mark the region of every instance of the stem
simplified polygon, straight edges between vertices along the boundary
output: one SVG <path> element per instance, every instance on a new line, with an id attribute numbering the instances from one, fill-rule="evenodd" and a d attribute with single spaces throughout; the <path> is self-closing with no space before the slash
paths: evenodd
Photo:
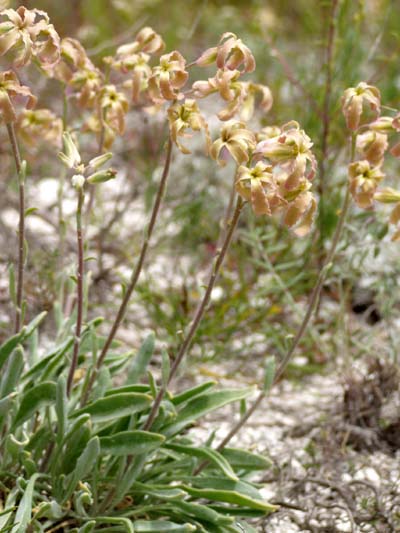
<path id="1" fill-rule="evenodd" d="M 244 203 L 241 197 L 238 197 L 235 210 L 227 233 L 221 248 L 217 254 L 215 262 L 212 268 L 207 287 L 202 300 L 199 304 L 193 320 L 188 332 L 180 348 L 171 368 L 168 383 L 162 386 L 155 400 L 144 428 L 146 431 L 150 428 L 156 416 L 167 386 L 172 380 L 176 374 L 179 367 L 183 359 L 191 345 L 194 336 L 197 330 L 205 312 L 213 289 L 228 249 L 232 239 L 233 234 L 238 222 Z"/>
<path id="2" fill-rule="evenodd" d="M 22 161 L 20 153 L 13 123 L 6 124 L 9 138 L 15 162 L 15 164 L 18 176 L 19 192 L 19 217 L 18 240 L 18 264 L 17 287 L 16 303 L 15 326 L 15 333 L 18 333 L 22 324 L 22 306 L 23 294 L 24 272 L 24 251 L 25 229 L 25 196 L 24 179 L 22 165 Z"/>
<path id="3" fill-rule="evenodd" d="M 329 252 L 324 264 L 319 273 L 319 275 L 309 300 L 306 314 L 294 339 L 291 347 L 277 368 L 272 385 L 273 387 L 277 383 L 284 372 L 308 326 L 320 294 L 327 273 L 335 255 L 338 244 L 342 235 L 346 217 L 349 209 L 351 197 L 350 192 L 349 185 L 347 185 L 346 193 L 343 205 Z M 267 395 L 267 392 L 261 391 L 252 405 L 217 447 L 217 451 L 222 450 L 241 429 L 256 410 Z M 351 162 L 354 162 L 357 133 L 353 133 L 351 141 Z M 207 462 L 202 462 L 194 473 L 197 474 L 209 463 Z"/>
<path id="4" fill-rule="evenodd" d="M 328 151 L 329 145 L 328 141 L 330 130 L 331 117 L 330 112 L 330 105 L 332 90 L 333 51 L 336 25 L 335 21 L 338 4 L 338 0 L 332 0 L 329 16 L 328 31 L 327 40 L 325 50 L 325 67 L 326 71 L 325 86 L 325 90 L 322 114 L 322 134 L 320 167 L 318 184 L 319 202 L 319 213 L 318 217 L 319 227 L 319 255 L 318 259 L 320 268 L 323 263 L 324 255 L 323 249 L 324 237 L 323 219 L 324 211 L 325 189 L 325 183 L 326 161 L 328 157 Z"/>
<path id="5" fill-rule="evenodd" d="M 73 351 L 73 355 L 67 382 L 67 395 L 70 396 L 73 383 L 73 378 L 77 365 L 80 342 L 83 312 L 83 288 L 84 266 L 84 256 L 82 221 L 82 210 L 84 199 L 84 195 L 83 188 L 79 188 L 78 193 L 78 199 L 76 215 L 77 233 L 78 257 L 77 282 L 77 315 L 75 337 Z"/>
<path id="6" fill-rule="evenodd" d="M 111 344 L 120 326 L 125 315 L 126 309 L 141 273 L 144 262 L 158 215 L 165 189 L 170 167 L 172 151 L 172 141 L 169 137 L 167 149 L 166 159 L 162 175 L 153 207 L 150 220 L 145 236 L 137 263 L 132 273 L 130 282 L 128 286 L 109 334 L 94 368 L 86 390 L 82 397 L 81 405 L 85 404 Z"/>

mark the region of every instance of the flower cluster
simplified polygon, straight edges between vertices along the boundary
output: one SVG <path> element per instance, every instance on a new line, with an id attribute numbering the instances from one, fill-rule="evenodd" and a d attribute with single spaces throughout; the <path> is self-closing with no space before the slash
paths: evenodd
<path id="1" fill-rule="evenodd" d="M 390 223 L 397 225 L 400 221 L 400 193 L 390 188 L 378 189 L 385 176 L 383 169 L 385 155 L 389 148 L 389 136 L 400 130 L 400 114 L 394 117 L 381 116 L 381 99 L 379 90 L 375 87 L 362 82 L 354 88 L 347 89 L 342 98 L 342 108 L 348 128 L 352 131 L 355 139 L 355 153 L 359 158 L 350 163 L 348 168 L 349 182 L 349 189 L 355 202 L 360 208 L 369 209 L 373 207 L 375 201 L 396 204 L 390 218 Z M 400 143 L 398 142 L 390 149 L 390 153 L 396 157 L 400 157 Z M 400 229 L 393 236 L 394 241 L 400 239 Z"/>
<path id="2" fill-rule="evenodd" d="M 308 233 L 311 227 L 316 208 L 316 201 L 311 190 L 311 181 L 316 171 L 316 159 L 311 151 L 312 143 L 309 138 L 296 122 L 290 122 L 279 129 L 275 128 L 270 129 L 271 136 L 265 138 L 266 131 L 255 148 L 253 155 L 258 161 L 253 167 L 239 166 L 236 185 L 236 190 L 243 198 L 251 203 L 255 214 L 260 215 L 264 214 L 270 216 L 278 213 L 282 215 L 283 223 L 294 230 L 297 235 L 302 236 Z"/>

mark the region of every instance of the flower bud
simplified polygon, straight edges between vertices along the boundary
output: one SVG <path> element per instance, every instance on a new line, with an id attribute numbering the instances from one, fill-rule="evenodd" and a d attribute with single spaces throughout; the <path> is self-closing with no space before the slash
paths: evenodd
<path id="1" fill-rule="evenodd" d="M 70 132 L 64 132 L 63 137 L 63 142 L 64 152 L 58 153 L 59 157 L 64 163 L 68 168 L 76 168 L 81 162 L 81 157 L 77 148 L 73 141 Z"/>
<path id="2" fill-rule="evenodd" d="M 85 183 L 85 179 L 83 175 L 81 174 L 77 174 L 72 176 L 71 181 L 73 187 L 78 190 L 82 189 Z"/>
<path id="3" fill-rule="evenodd" d="M 116 177 L 117 171 L 113 169 L 105 169 L 107 170 L 102 170 L 95 173 L 91 175 L 87 178 L 88 183 L 93 184 L 101 183 L 106 182 Z"/>
<path id="4" fill-rule="evenodd" d="M 110 151 L 99 156 L 94 158 L 89 162 L 88 167 L 92 169 L 96 170 L 101 167 L 108 161 L 111 159 L 113 154 Z"/>

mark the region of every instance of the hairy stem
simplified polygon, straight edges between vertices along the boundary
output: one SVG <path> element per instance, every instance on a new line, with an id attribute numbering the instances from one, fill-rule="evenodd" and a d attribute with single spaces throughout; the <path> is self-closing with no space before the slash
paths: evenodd
<path id="1" fill-rule="evenodd" d="M 228 249 L 232 239 L 233 234 L 238 222 L 244 203 L 241 197 L 238 197 L 235 210 L 223 243 L 221 248 L 218 252 L 212 268 L 205 293 L 197 308 L 193 321 L 185 338 L 171 367 L 168 383 L 162 386 L 155 400 L 144 428 L 146 430 L 150 429 L 156 416 L 167 386 L 175 376 L 179 367 L 192 343 L 195 334 L 200 324 L 205 312 L 210 299 L 211 293 L 213 289 Z"/>
<path id="2" fill-rule="evenodd" d="M 345 222 L 351 201 L 349 186 L 347 186 L 343 205 L 332 242 L 329 252 L 321 269 L 316 283 L 310 296 L 306 313 L 290 348 L 280 363 L 275 374 L 272 387 L 278 382 L 284 372 L 300 342 L 309 324 L 319 298 L 326 275 L 334 259 L 337 247 L 343 232 Z M 241 429 L 261 404 L 268 393 L 261 391 L 255 401 L 217 447 L 218 451 L 222 450 Z M 355 150 L 357 134 L 353 134 L 351 142 L 351 162 L 355 157 Z M 199 473 L 208 463 L 204 462 L 196 469 L 195 474 Z"/>
<path id="3" fill-rule="evenodd" d="M 21 157 L 13 123 L 8 123 L 6 126 L 13 154 L 18 177 L 19 191 L 19 216 L 18 239 L 17 289 L 16 296 L 15 332 L 17 334 L 22 325 L 22 309 L 23 295 L 24 273 L 24 262 L 25 220 L 25 188 Z"/>
<path id="4" fill-rule="evenodd" d="M 72 360 L 67 382 L 67 395 L 69 396 L 72 388 L 74 375 L 77 365 L 82 325 L 83 311 L 83 289 L 84 267 L 84 250 L 83 241 L 82 218 L 82 209 L 84 201 L 84 195 L 83 188 L 78 188 L 78 199 L 76 215 L 77 235 L 78 258 L 77 279 L 77 315 L 75 335 Z"/>
<path id="5" fill-rule="evenodd" d="M 127 288 L 124 296 L 111 329 L 94 368 L 86 390 L 82 397 L 81 405 L 85 404 L 88 397 L 111 344 L 122 322 L 132 294 L 135 288 L 141 273 L 148 249 L 150 241 L 157 219 L 165 189 L 170 167 L 172 151 L 172 142 L 169 137 L 167 148 L 166 158 L 162 175 L 155 200 L 150 220 L 136 265 L 132 273 L 130 282 Z"/>

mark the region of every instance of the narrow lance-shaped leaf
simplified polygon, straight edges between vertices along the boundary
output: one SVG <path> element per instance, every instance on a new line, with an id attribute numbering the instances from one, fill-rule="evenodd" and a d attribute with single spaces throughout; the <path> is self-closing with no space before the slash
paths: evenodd
<path id="1" fill-rule="evenodd" d="M 58 425 L 57 440 L 61 442 L 65 433 L 66 429 L 67 419 L 67 402 L 66 381 L 64 376 L 60 376 L 57 381 L 56 398 L 56 412 L 58 421 Z"/>
<path id="2" fill-rule="evenodd" d="M 34 486 L 37 479 L 41 474 L 37 473 L 32 476 L 28 482 L 23 495 L 20 502 L 15 516 L 14 523 L 15 529 L 13 529 L 13 533 L 26 533 L 29 522 L 31 518 L 33 504 L 33 500 Z"/>
<path id="3" fill-rule="evenodd" d="M 195 398 L 188 402 L 185 406 L 179 413 L 175 421 L 171 424 L 164 428 L 163 433 L 171 435 L 181 430 L 182 428 L 208 413 L 217 409 L 229 403 L 241 400 L 254 392 L 254 388 L 233 389 L 229 389 L 217 391 L 211 391 Z"/>
<path id="4" fill-rule="evenodd" d="M 196 531 L 197 527 L 192 524 L 178 524 L 173 522 L 161 520 L 147 521 L 142 520 L 134 521 L 134 529 L 135 533 L 190 533 Z"/>
<path id="5" fill-rule="evenodd" d="M 9 359 L 8 364 L 2 378 L 0 388 L 0 399 L 8 395 L 14 391 L 21 375 L 23 370 L 24 364 L 24 354 L 23 350 L 21 346 L 17 346 L 17 348 L 13 351 L 12 355 Z"/>
<path id="6" fill-rule="evenodd" d="M 155 449 L 162 445 L 165 440 L 165 436 L 154 433 L 139 430 L 133 431 L 125 431 L 117 433 L 109 437 L 100 437 L 101 454 L 109 454 L 113 456 L 122 456 L 146 453 Z"/>
<path id="7" fill-rule="evenodd" d="M 85 413 L 89 414 L 94 422 L 102 422 L 111 420 L 145 410 L 150 404 L 152 400 L 151 396 L 141 393 L 122 393 L 105 397 L 85 406 L 85 407 L 74 412 L 70 417 L 76 417 Z"/>
<path id="8" fill-rule="evenodd" d="M 14 429 L 30 418 L 39 409 L 45 406 L 55 403 L 56 399 L 56 384 L 53 382 L 44 382 L 28 390 L 23 397 L 13 425 Z"/>
<path id="9" fill-rule="evenodd" d="M 91 439 L 77 461 L 74 471 L 70 474 L 64 496 L 63 503 L 64 503 L 69 499 L 77 484 L 85 478 L 91 470 L 100 452 L 100 447 L 99 438 L 96 436 Z"/>
<path id="10" fill-rule="evenodd" d="M 133 361 L 128 373 L 126 384 L 133 384 L 138 382 L 142 376 L 144 376 L 151 358 L 154 352 L 155 342 L 155 337 L 154 333 L 150 333 L 145 339 Z"/>

